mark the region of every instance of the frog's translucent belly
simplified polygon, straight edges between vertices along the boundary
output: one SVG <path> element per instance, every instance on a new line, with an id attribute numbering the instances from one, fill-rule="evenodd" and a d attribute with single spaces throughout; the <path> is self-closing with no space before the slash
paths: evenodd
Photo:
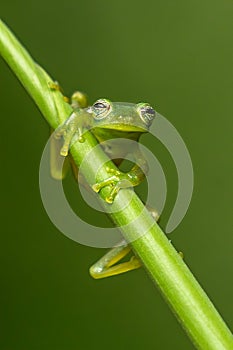
<path id="1" fill-rule="evenodd" d="M 138 148 L 138 145 L 133 141 L 126 139 L 127 140 L 121 139 L 111 139 L 113 140 L 108 140 L 101 143 L 101 145 L 104 151 L 110 158 L 115 159 L 124 159 L 128 153 L 133 154 L 134 154 L 136 149 Z"/>
<path id="2" fill-rule="evenodd" d="M 137 146 L 136 140 L 137 142 L 142 132 L 129 132 L 118 130 L 103 128 L 93 128 L 92 131 L 104 150 L 111 158 L 114 157 L 114 159 L 119 158 L 124 158 L 127 154 L 131 153 L 132 155 L 138 146 Z"/>

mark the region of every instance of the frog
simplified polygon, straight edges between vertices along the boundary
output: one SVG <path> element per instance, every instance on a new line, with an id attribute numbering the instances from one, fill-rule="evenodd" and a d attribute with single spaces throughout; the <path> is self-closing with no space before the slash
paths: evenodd
<path id="1" fill-rule="evenodd" d="M 103 188 L 107 186 L 111 186 L 111 190 L 109 195 L 104 199 L 107 203 L 112 204 L 120 190 L 124 188 L 131 188 L 140 184 L 144 179 L 149 169 L 147 162 L 139 148 L 138 142 L 141 135 L 148 132 L 156 116 L 156 111 L 149 103 L 145 102 L 134 103 L 124 102 L 113 102 L 106 98 L 100 98 L 89 107 L 86 95 L 78 91 L 71 96 L 71 104 L 73 111 L 69 117 L 55 131 L 55 138 L 63 138 L 63 144 L 60 150 L 60 154 L 64 157 L 68 156 L 71 145 L 73 141 L 85 142 L 85 135 L 84 130 L 89 129 L 103 148 L 104 152 L 110 157 L 118 167 L 127 154 L 131 153 L 136 163 L 128 172 L 124 172 L 111 168 L 106 168 L 109 174 L 108 178 L 92 185 L 92 190 L 97 193 Z M 93 265 L 91 267 L 89 271 L 91 276 L 96 279 L 113 276 L 139 268 L 142 264 L 137 257 L 133 255 L 129 261 L 120 263 L 118 262 L 132 250 L 128 243 L 125 241 L 113 248 Z M 149 208 L 152 216 L 157 221 L 159 217 L 155 210 Z M 122 142 L 122 138 L 128 139 L 127 149 Z"/>

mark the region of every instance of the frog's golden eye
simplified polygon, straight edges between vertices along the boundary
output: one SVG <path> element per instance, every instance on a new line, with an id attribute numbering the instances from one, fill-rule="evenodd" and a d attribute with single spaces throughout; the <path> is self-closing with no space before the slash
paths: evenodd
<path id="1" fill-rule="evenodd" d="M 93 104 L 92 109 L 93 114 L 95 119 L 101 119 L 105 117 L 106 117 L 109 112 L 111 108 L 111 102 L 106 99 L 99 99 Z"/>
<path id="2" fill-rule="evenodd" d="M 155 111 L 149 104 L 145 103 L 140 103 L 136 106 L 138 106 L 139 113 L 142 120 L 149 126 L 151 125 L 155 117 L 156 113 Z"/>

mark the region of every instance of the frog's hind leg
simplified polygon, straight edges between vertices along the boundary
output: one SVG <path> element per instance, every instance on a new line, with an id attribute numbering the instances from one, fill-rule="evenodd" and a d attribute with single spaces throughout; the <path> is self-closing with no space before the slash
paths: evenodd
<path id="1" fill-rule="evenodd" d="M 89 269 L 90 273 L 93 278 L 98 279 L 113 276 L 139 268 L 141 264 L 140 260 L 136 256 L 132 256 L 129 261 L 117 264 L 120 260 L 126 256 L 131 250 L 130 246 L 125 242 L 121 246 L 113 248 L 99 260 Z M 147 206 L 147 208 L 155 221 L 159 221 L 159 215 L 157 211 L 151 207 Z"/>
<path id="2" fill-rule="evenodd" d="M 119 261 L 124 257 L 130 252 L 131 248 L 126 243 L 121 246 L 113 248 L 98 261 L 90 268 L 90 274 L 93 278 L 98 279 L 120 274 L 129 271 L 139 268 L 141 264 L 140 260 L 134 256 L 128 261 L 123 263 L 115 264 Z"/>

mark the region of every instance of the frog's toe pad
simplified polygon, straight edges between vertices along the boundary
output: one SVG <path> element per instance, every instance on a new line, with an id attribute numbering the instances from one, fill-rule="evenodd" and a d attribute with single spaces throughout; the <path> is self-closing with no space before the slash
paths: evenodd
<path id="1" fill-rule="evenodd" d="M 94 192 L 98 193 L 100 191 L 101 187 L 99 183 L 95 183 L 97 184 L 92 185 L 92 188 Z"/>
<path id="2" fill-rule="evenodd" d="M 113 169 L 113 173 L 115 174 L 105 180 L 92 185 L 92 189 L 97 193 L 103 188 L 107 186 L 111 186 L 111 189 L 109 194 L 105 199 L 106 202 L 111 204 L 114 200 L 120 189 L 124 188 L 128 188 L 132 187 L 132 184 L 127 175 L 128 174 L 121 173 L 120 171 Z"/>
<path id="3" fill-rule="evenodd" d="M 105 201 L 110 204 L 112 204 L 114 200 L 114 198 L 110 195 L 104 199 L 106 200 Z"/>
<path id="4" fill-rule="evenodd" d="M 66 147 L 62 147 L 60 153 L 60 155 L 66 157 L 68 154 L 69 149 Z"/>

